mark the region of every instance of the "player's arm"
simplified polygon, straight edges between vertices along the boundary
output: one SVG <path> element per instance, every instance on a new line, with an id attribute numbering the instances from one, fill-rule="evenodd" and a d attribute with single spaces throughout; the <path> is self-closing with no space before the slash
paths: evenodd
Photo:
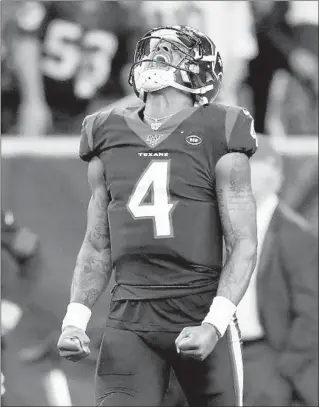
<path id="1" fill-rule="evenodd" d="M 61 356 L 74 361 L 80 360 L 89 355 L 89 339 L 85 333 L 86 328 L 91 316 L 91 310 L 94 305 L 107 286 L 111 275 L 112 265 L 111 259 L 110 244 L 107 210 L 109 202 L 108 194 L 106 189 L 103 166 L 102 162 L 96 156 L 90 160 L 88 167 L 88 177 L 89 183 L 92 193 L 87 212 L 87 227 L 83 242 L 77 257 L 71 288 L 70 302 L 68 306 L 67 312 L 62 324 L 62 332 L 58 344 Z"/>
<path id="2" fill-rule="evenodd" d="M 221 158 L 216 167 L 216 188 L 220 215 L 222 224 L 227 256 L 221 275 L 219 284 L 217 294 L 226 298 L 236 305 L 240 302 L 249 284 L 250 278 L 256 264 L 257 246 L 256 206 L 251 187 L 251 182 L 250 165 L 247 156 L 241 153 L 230 153 Z"/>
<path id="3" fill-rule="evenodd" d="M 87 227 L 84 239 L 78 255 L 74 272 L 71 288 L 71 302 L 81 303 L 91 309 L 106 287 L 111 274 L 111 266 L 110 243 L 107 210 L 109 199 L 105 182 L 103 165 L 99 158 L 95 157 L 88 163 L 88 179 L 92 194 L 88 207 L 87 216 Z"/>
<path id="4" fill-rule="evenodd" d="M 216 192 L 227 255 L 226 261 L 222 270 L 216 296 L 211 305 L 209 311 L 199 327 L 187 327 L 183 329 L 175 341 L 177 352 L 189 357 L 199 360 L 204 360 L 213 350 L 219 338 L 223 336 L 233 319 L 237 307 L 247 288 L 256 263 L 257 243 L 256 208 L 255 201 L 252 193 L 250 169 L 248 158 L 254 154 L 257 148 L 257 141 L 252 118 L 247 110 L 230 107 L 227 111 L 225 119 L 225 133 L 228 149 L 228 153 L 221 157 L 215 167 Z"/>
<path id="5" fill-rule="evenodd" d="M 107 211 L 109 200 L 105 182 L 103 165 L 99 158 L 95 157 L 88 163 L 88 179 L 92 194 L 88 207 L 87 214 L 87 227 L 83 242 L 77 257 L 71 288 L 71 292 L 69 308 L 72 308 L 72 304 L 80 304 L 83 311 L 83 323 L 85 323 L 84 331 L 88 321 L 85 320 L 84 316 L 90 316 L 92 308 L 106 287 L 111 274 L 111 265 L 110 242 Z M 72 322 L 72 316 L 67 315 L 63 322 L 63 327 Z"/>
<path id="6" fill-rule="evenodd" d="M 245 154 L 236 152 L 224 155 L 218 162 L 216 166 L 216 190 L 226 249 L 226 261 L 222 270 L 216 297 L 213 301 L 211 308 L 203 323 L 210 323 L 216 327 L 219 334 L 223 335 L 235 312 L 237 306 L 248 287 L 251 276 L 256 264 L 257 244 L 256 206 L 251 187 L 251 178 L 249 161 Z"/>

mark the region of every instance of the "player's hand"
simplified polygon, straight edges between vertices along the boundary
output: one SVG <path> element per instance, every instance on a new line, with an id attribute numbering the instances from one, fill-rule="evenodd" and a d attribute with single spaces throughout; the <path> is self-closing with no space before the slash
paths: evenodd
<path id="1" fill-rule="evenodd" d="M 72 326 L 66 326 L 61 334 L 57 345 L 60 353 L 60 356 L 66 359 L 71 361 L 76 362 L 86 357 L 90 354 L 89 343 L 90 342 L 89 338 L 83 330 Z"/>
<path id="2" fill-rule="evenodd" d="M 199 326 L 191 327 L 187 327 L 183 329 L 175 341 L 177 352 L 183 356 L 192 358 L 198 360 L 203 361 L 213 350 L 219 338 L 216 329 L 211 325 L 206 323 Z"/>
<path id="3" fill-rule="evenodd" d="M 52 116 L 51 112 L 49 108 L 45 103 L 38 101 L 23 101 L 19 107 L 18 116 L 18 130 L 20 135 L 27 137 L 39 137 L 43 136 L 49 132 L 52 126 Z"/>

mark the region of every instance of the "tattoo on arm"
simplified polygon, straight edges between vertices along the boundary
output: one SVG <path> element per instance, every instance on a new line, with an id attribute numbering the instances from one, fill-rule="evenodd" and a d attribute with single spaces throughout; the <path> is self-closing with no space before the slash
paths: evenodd
<path id="1" fill-rule="evenodd" d="M 87 230 L 80 251 L 78 255 L 71 288 L 71 302 L 79 302 L 91 308 L 95 303 L 107 286 L 111 273 L 112 267 L 110 245 L 109 229 L 107 211 L 109 201 L 104 179 L 100 177 L 98 181 L 94 180 L 92 190 L 92 194 L 88 209 Z"/>
<path id="2" fill-rule="evenodd" d="M 256 263 L 257 232 L 256 221 L 256 204 L 251 190 L 250 167 L 247 157 L 241 153 L 231 153 L 221 159 L 216 168 L 216 191 L 225 242 L 226 254 L 226 261 L 223 267 L 218 288 L 218 294 L 231 300 L 234 304 L 238 304 L 247 289 L 250 279 Z"/>

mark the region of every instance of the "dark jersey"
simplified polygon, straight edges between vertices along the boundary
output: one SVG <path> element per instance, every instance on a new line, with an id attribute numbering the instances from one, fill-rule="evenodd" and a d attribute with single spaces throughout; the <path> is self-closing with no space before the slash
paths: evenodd
<path id="1" fill-rule="evenodd" d="M 80 151 L 81 159 L 88 161 L 94 156 L 98 156 L 104 164 L 107 189 L 111 199 L 108 209 L 112 256 L 118 287 L 113 295 L 125 299 L 178 297 L 190 293 L 212 291 L 216 290 L 222 265 L 222 230 L 215 190 L 215 165 L 222 156 L 230 152 L 242 152 L 250 156 L 257 150 L 252 117 L 243 109 L 212 104 L 210 105 L 185 109 L 166 122 L 156 133 L 140 119 L 139 112 L 143 107 L 128 108 L 123 112 L 99 113 L 86 118 L 83 124 Z"/>
<path id="2" fill-rule="evenodd" d="M 17 13 L 17 24 L 20 31 L 25 35 L 34 35 L 41 41 L 42 49 L 41 69 L 43 76 L 46 96 L 48 104 L 56 110 L 66 114 L 76 114 L 84 112 L 90 100 L 99 92 L 105 93 L 111 98 L 119 98 L 122 94 L 120 76 L 121 70 L 125 64 L 129 62 L 133 49 L 131 42 L 134 29 L 128 23 L 129 16 L 127 10 L 117 1 L 81 1 L 26 2 Z"/>

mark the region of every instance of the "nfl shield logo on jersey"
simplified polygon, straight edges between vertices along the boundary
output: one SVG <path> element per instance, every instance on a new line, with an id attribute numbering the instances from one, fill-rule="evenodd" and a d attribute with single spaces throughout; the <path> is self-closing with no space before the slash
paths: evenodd
<path id="1" fill-rule="evenodd" d="M 147 140 L 148 144 L 152 147 L 156 146 L 159 142 L 162 137 L 162 134 L 150 134 L 152 135 L 148 135 Z"/>

